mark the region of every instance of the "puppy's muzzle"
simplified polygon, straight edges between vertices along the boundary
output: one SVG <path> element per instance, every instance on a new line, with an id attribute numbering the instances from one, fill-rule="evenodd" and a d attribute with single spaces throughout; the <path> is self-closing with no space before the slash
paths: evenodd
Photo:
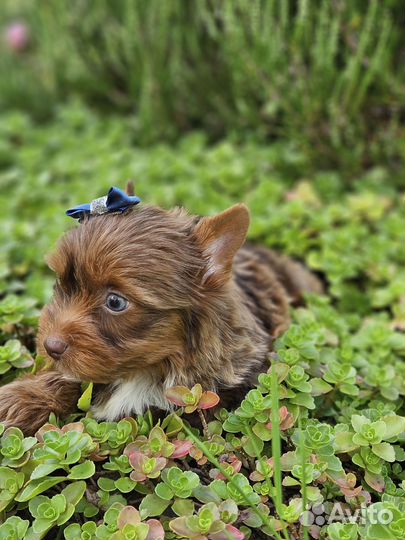
<path id="1" fill-rule="evenodd" d="M 59 360 L 68 347 L 68 344 L 63 340 L 58 337 L 47 337 L 44 341 L 44 345 L 45 349 L 49 355 L 54 359 Z"/>

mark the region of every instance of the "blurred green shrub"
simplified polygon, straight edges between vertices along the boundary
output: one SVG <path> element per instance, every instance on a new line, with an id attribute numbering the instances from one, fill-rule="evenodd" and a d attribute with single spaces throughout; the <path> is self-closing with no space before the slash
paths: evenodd
<path id="1" fill-rule="evenodd" d="M 100 0 L 96 1 L 72 0 L 68 3 L 52 0 L 39 3 L 30 0 L 8 1 L 1 18 L 4 26 L 17 17 L 29 24 L 32 46 L 24 53 L 7 52 L 5 45 L 0 56 L 0 69 L 7 74 L 0 82 L 0 106 L 25 107 L 42 117 L 48 116 L 56 102 L 76 93 L 94 106 L 122 111 L 133 118 L 133 128 L 139 141 L 148 142 L 158 139 L 174 139 L 181 133 L 194 129 L 204 129 L 213 140 L 231 133 L 234 137 L 251 136 L 266 139 L 283 136 L 298 142 L 309 156 L 314 166 L 343 167 L 350 175 L 365 166 L 385 160 L 396 166 L 399 154 L 399 129 L 403 84 L 400 58 L 402 9 L 399 0 L 380 1 L 376 0 L 232 0 L 191 2 L 186 0 Z"/>
<path id="2" fill-rule="evenodd" d="M 306 177 L 303 172 L 309 168 L 307 157 L 291 143 L 278 142 L 271 145 L 235 144 L 228 140 L 210 146 L 203 135 L 195 134 L 185 137 L 177 145 L 156 144 L 146 149 L 132 145 L 129 123 L 121 118 L 101 118 L 79 104 L 72 104 L 57 111 L 54 122 L 41 126 L 32 125 L 27 115 L 11 113 L 0 117 L 0 140 L 7 150 L 8 165 L 0 166 L 0 205 L 2 209 L 0 233 L 0 292 L 14 295 L 0 305 L 0 326 L 12 323 L 10 317 L 22 317 L 28 308 L 17 295 L 24 291 L 42 304 L 49 299 L 53 277 L 45 272 L 44 256 L 65 229 L 75 224 L 65 214 L 65 209 L 104 194 L 112 184 L 123 188 L 127 178 L 134 179 L 137 193 L 143 201 L 168 208 L 179 205 L 196 214 L 213 214 L 236 202 L 245 201 L 252 211 L 251 239 L 306 261 L 309 266 L 327 276 L 331 294 L 345 311 L 356 311 L 363 315 L 373 309 L 391 309 L 396 319 L 403 319 L 404 271 L 403 218 L 391 172 L 380 166 L 360 175 L 350 191 L 346 191 L 337 172 L 321 172 Z"/>

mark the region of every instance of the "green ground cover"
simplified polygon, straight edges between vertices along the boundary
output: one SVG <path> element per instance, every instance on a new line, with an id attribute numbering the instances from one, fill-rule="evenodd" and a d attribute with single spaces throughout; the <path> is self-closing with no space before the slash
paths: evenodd
<path id="1" fill-rule="evenodd" d="M 258 388 L 250 392 L 236 411 L 221 410 L 206 431 L 188 428 L 186 411 L 168 417 L 161 426 L 152 426 L 150 416 L 113 423 L 96 422 L 89 413 L 90 387 L 80 401 L 81 412 L 63 422 L 51 416 L 49 425 L 32 438 L 8 427 L 0 438 L 0 539 L 77 538 L 158 540 L 164 538 L 219 539 L 263 538 L 398 539 L 404 537 L 405 477 L 404 463 L 405 327 L 404 231 L 397 183 L 388 168 L 372 167 L 345 184 L 339 171 L 309 173 L 311 157 L 293 142 L 255 143 L 224 140 L 213 145 L 199 132 L 180 139 L 174 148 L 161 143 L 143 149 L 135 145 L 131 119 L 100 116 L 76 102 L 58 108 L 52 123 L 40 126 L 18 111 L 0 115 L 0 371 L 2 384 L 43 365 L 34 347 L 38 311 L 51 295 L 53 278 L 43 260 L 63 231 L 76 225 L 64 215 L 64 209 L 104 194 L 112 184 L 121 187 L 131 177 L 142 200 L 168 208 L 179 204 L 196 213 L 213 214 L 240 200 L 246 202 L 253 213 L 249 239 L 295 256 L 323 275 L 328 284 L 327 296 L 309 298 L 307 307 L 294 310 L 292 327 L 278 339 L 269 372 L 260 376 Z M 363 518 L 353 523 L 327 523 L 326 519 L 337 507 L 352 513 L 367 504 Z M 312 507 L 322 505 L 322 522 L 311 522 Z M 387 524 L 376 523 L 377 512 L 392 516 Z M 198 388 L 187 399 L 199 409 Z"/>

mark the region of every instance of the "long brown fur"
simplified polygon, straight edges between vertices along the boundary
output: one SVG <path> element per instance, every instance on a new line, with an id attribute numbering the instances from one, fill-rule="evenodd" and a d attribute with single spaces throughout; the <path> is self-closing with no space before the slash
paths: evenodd
<path id="1" fill-rule="evenodd" d="M 38 337 L 38 352 L 48 357 L 44 344 L 47 338 L 56 336 L 69 346 L 53 366 L 52 371 L 21 379 L 0 389 L 0 421 L 21 427 L 25 433 L 33 433 L 46 421 L 51 411 L 61 416 L 74 412 L 81 381 L 97 382 L 96 405 L 103 406 L 114 392 L 117 384 L 146 373 L 156 389 L 168 382 L 190 386 L 198 382 L 206 389 L 216 390 L 222 398 L 221 405 L 234 406 L 254 384 L 259 373 L 267 368 L 272 343 L 289 325 L 289 304 L 301 302 L 304 291 L 321 292 L 322 288 L 318 280 L 300 264 L 263 248 L 251 246 L 242 247 L 249 224 L 249 215 L 245 205 L 238 205 L 212 218 L 201 218 L 177 209 L 170 211 L 143 205 L 121 215 L 103 215 L 89 218 L 62 238 L 56 251 L 49 259 L 49 266 L 58 274 L 53 300 L 42 312 Z M 106 295 L 111 292 L 123 295 L 129 302 L 128 310 L 114 314 L 105 307 Z"/>

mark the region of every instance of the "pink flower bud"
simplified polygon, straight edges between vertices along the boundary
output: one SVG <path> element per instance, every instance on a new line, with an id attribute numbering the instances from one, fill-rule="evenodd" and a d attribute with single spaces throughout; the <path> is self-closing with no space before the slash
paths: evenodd
<path id="1" fill-rule="evenodd" d="M 6 43 L 9 48 L 10 49 L 15 52 L 20 52 L 26 49 L 29 43 L 29 31 L 27 26 L 24 22 L 16 22 L 12 23 L 6 27 L 4 37 Z"/>

